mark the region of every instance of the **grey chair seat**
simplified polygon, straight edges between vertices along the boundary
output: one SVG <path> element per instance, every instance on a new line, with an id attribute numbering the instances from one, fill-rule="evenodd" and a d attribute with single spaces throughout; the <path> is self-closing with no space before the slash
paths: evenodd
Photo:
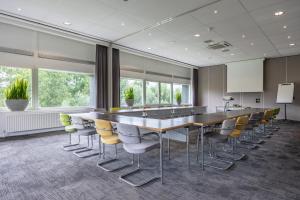
<path id="1" fill-rule="evenodd" d="M 85 128 L 83 129 L 77 129 L 77 133 L 75 134 L 82 136 L 87 136 L 96 134 L 96 129 L 94 128 Z"/>
<path id="2" fill-rule="evenodd" d="M 141 143 L 133 144 L 123 144 L 124 149 L 129 153 L 135 154 L 139 154 L 144 153 L 153 149 L 161 147 L 158 141 L 148 140 L 142 140 Z"/>
<path id="3" fill-rule="evenodd" d="M 206 132 L 204 136 L 205 137 L 212 141 L 212 142 L 217 143 L 223 143 L 227 142 L 227 136 L 225 135 L 221 135 L 220 133 L 214 132 Z"/>

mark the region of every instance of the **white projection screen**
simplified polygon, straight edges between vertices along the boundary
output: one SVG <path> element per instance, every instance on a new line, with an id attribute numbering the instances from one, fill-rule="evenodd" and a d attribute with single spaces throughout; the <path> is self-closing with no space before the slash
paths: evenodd
<path id="1" fill-rule="evenodd" d="M 242 92 L 263 92 L 263 65 L 264 59 L 254 59 L 256 60 L 251 60 L 236 62 L 228 63 L 227 66 L 227 93 Z"/>

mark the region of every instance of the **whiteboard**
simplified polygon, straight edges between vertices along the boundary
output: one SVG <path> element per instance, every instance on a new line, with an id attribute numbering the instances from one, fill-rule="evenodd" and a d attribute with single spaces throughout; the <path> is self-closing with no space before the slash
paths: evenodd
<path id="1" fill-rule="evenodd" d="M 277 99 L 276 103 L 291 103 L 293 102 L 294 90 L 294 83 L 282 83 L 284 84 L 279 84 L 278 86 Z"/>
<path id="2" fill-rule="evenodd" d="M 228 93 L 237 92 L 263 92 L 263 63 L 264 59 L 254 59 L 256 60 L 251 60 L 235 62 L 227 64 L 227 91 Z"/>

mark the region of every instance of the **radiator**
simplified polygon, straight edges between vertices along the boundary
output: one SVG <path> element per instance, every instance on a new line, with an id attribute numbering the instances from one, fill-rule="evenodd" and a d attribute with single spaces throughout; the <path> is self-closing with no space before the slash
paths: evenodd
<path id="1" fill-rule="evenodd" d="M 5 121 L 4 126 L 5 124 L 4 130 L 3 128 L 4 133 L 10 133 L 28 131 L 43 129 L 48 129 L 61 127 L 61 125 L 59 119 L 59 112 L 48 112 L 32 111 L 29 111 L 25 112 L 15 112 L 5 113 L 4 118 Z"/>

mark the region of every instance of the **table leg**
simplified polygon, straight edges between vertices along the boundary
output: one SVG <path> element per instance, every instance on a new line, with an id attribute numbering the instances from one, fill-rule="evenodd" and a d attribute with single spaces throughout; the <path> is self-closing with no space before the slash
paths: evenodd
<path id="1" fill-rule="evenodd" d="M 186 152 L 187 160 L 187 167 L 190 168 L 190 164 L 189 149 L 189 128 L 185 128 L 186 130 L 186 149 L 187 147 L 186 151 L 188 152 Z"/>
<path id="2" fill-rule="evenodd" d="M 164 132 L 160 132 L 159 136 L 160 134 L 160 170 L 161 176 L 160 174 L 161 178 L 161 184 L 163 184 L 163 138 L 162 136 Z"/>
<path id="3" fill-rule="evenodd" d="M 204 129 L 202 125 L 201 128 L 201 149 L 202 163 L 202 172 L 204 169 Z"/>

